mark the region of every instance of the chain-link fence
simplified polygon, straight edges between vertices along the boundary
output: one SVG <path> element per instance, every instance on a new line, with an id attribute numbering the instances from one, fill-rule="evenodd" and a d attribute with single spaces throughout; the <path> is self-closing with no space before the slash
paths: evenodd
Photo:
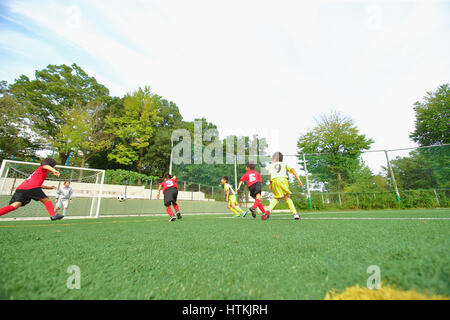
<path id="1" fill-rule="evenodd" d="M 334 210 L 408 208 L 440 208 L 449 207 L 450 183 L 450 145 L 432 147 L 369 151 L 354 155 L 346 154 L 342 152 L 333 154 L 307 154 L 285 155 L 283 161 L 298 172 L 303 183 L 303 187 L 299 187 L 291 174 L 290 179 L 291 196 L 298 210 Z M 208 165 L 200 164 L 194 164 L 181 168 L 173 167 L 178 179 L 179 199 L 184 213 L 228 212 L 223 185 L 221 183 L 221 177 L 228 174 L 229 182 L 235 190 L 240 178 L 245 172 L 245 164 Z M 162 180 L 151 177 L 144 179 L 127 179 L 116 181 L 106 179 L 103 188 L 100 215 L 165 213 L 161 201 L 163 194 L 157 202 L 158 185 Z M 97 183 L 98 175 L 91 175 L 87 172 L 72 169 L 62 171 L 61 177 L 56 180 L 49 176 L 49 183 L 59 187 L 63 179 L 71 180 L 76 195 L 70 213 L 76 215 L 89 215 L 93 206 L 87 194 L 88 187 Z M 1 199 L 3 203 L 7 203 L 20 179 L 24 178 L 33 171 L 32 166 L 17 165 L 6 174 L 9 184 L 4 183 Z M 262 191 L 263 205 L 267 206 L 273 196 L 268 187 L 268 177 L 265 173 L 264 165 L 259 165 L 256 170 L 263 173 L 263 182 Z M 245 185 L 240 191 L 237 198 L 240 206 L 246 210 L 253 202 Z M 34 215 L 46 216 L 39 204 L 34 204 L 9 216 L 29 214 L 32 210 Z M 287 204 L 282 200 L 276 209 L 288 209 Z M 188 177 L 208 183 L 188 182 Z M 123 195 L 126 201 L 119 200 Z"/>
<path id="2" fill-rule="evenodd" d="M 449 206 L 448 196 L 450 192 L 450 145 L 390 150 L 367 151 L 356 155 L 346 154 L 342 152 L 325 154 L 302 154 L 285 156 L 283 160 L 300 172 L 305 186 L 301 189 L 293 184 L 291 188 L 297 206 L 304 209 L 373 209 L 396 208 L 422 208 L 445 207 Z"/>

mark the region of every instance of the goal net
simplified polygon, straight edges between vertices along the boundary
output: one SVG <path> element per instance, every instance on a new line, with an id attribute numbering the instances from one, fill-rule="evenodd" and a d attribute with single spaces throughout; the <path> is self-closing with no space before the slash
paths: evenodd
<path id="1" fill-rule="evenodd" d="M 72 202 L 68 205 L 67 216 L 94 217 L 99 217 L 105 171 L 97 169 L 73 167 L 57 165 L 56 168 L 60 173 L 59 178 L 50 173 L 43 185 L 56 187 L 56 189 L 43 189 L 44 192 L 54 204 L 57 196 L 57 190 L 64 187 L 64 181 L 70 181 L 70 186 L 72 189 Z M 38 163 L 17 161 L 11 160 L 3 160 L 0 170 L 0 207 L 7 206 L 17 187 L 37 169 L 41 165 Z M 13 218 L 48 217 L 48 213 L 41 202 L 32 200 L 29 204 L 18 209 L 8 214 L 1 216 L 0 219 Z M 62 214 L 62 208 L 57 212 Z"/>

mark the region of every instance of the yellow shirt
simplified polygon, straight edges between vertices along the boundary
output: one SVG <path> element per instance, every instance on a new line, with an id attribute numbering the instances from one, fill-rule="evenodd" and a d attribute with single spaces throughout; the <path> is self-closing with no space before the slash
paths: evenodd
<path id="1" fill-rule="evenodd" d="M 271 180 L 272 180 L 279 178 L 289 178 L 289 172 L 291 171 L 291 167 L 288 165 L 282 162 L 273 162 L 275 163 L 271 163 L 268 167 L 268 172 L 270 176 Z"/>
<path id="2" fill-rule="evenodd" d="M 228 190 L 229 192 L 229 194 L 230 196 L 235 194 L 235 192 L 230 184 L 226 183 L 224 184 L 224 188 L 225 194 Z"/>

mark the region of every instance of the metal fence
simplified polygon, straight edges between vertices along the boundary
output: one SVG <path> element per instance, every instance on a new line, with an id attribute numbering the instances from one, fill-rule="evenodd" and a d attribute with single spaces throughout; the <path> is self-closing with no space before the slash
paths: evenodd
<path id="1" fill-rule="evenodd" d="M 336 154 L 302 154 L 285 156 L 284 160 L 297 169 L 303 177 L 305 186 L 301 191 L 293 187 L 295 197 L 304 201 L 297 200 L 298 205 L 304 206 L 303 202 L 307 204 L 306 208 L 313 209 L 336 208 L 368 208 L 390 208 L 449 207 L 448 197 L 450 188 L 450 145 L 443 145 L 429 147 L 366 151 L 357 156 L 352 156 L 344 153 Z"/>

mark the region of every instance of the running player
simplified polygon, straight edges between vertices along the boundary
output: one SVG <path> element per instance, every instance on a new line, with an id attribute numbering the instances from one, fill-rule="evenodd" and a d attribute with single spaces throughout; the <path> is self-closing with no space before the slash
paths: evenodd
<path id="1" fill-rule="evenodd" d="M 241 177 L 239 185 L 236 191 L 238 193 L 243 183 L 247 181 L 247 186 L 250 192 L 251 197 L 255 199 L 255 203 L 250 209 L 253 218 L 256 218 L 256 208 L 259 208 L 264 215 L 265 210 L 261 202 L 262 182 L 262 178 L 260 173 L 254 170 L 256 165 L 247 161 L 246 166 L 247 172 Z"/>
<path id="2" fill-rule="evenodd" d="M 69 203 L 72 204 L 72 198 L 73 192 L 71 187 L 70 186 L 70 182 L 71 181 L 68 180 L 64 181 L 63 188 L 58 189 L 57 194 L 56 200 L 55 201 L 56 205 L 55 208 L 55 212 L 59 210 L 62 206 L 63 210 L 63 215 L 66 216 Z"/>
<path id="3" fill-rule="evenodd" d="M 30 203 L 32 199 L 43 203 L 50 216 L 52 221 L 64 218 L 64 216 L 59 214 L 55 214 L 53 203 L 49 199 L 43 191 L 42 189 L 56 189 L 56 187 L 42 186 L 43 183 L 47 177 L 49 172 L 52 172 L 54 176 L 59 177 L 60 173 L 55 169 L 56 161 L 51 158 L 47 158 L 41 161 L 41 165 L 23 182 L 18 186 L 9 203 L 9 205 L 0 209 L 0 216 L 6 214 Z"/>
<path id="4" fill-rule="evenodd" d="M 164 196 L 164 203 L 167 212 L 170 217 L 169 221 L 171 222 L 177 219 L 175 218 L 181 219 L 182 217 L 177 203 L 178 189 L 177 184 L 177 180 L 176 176 L 172 176 L 169 174 L 164 175 L 164 181 L 159 184 L 157 198 L 158 200 L 160 197 L 160 192 L 162 188 Z M 172 210 L 171 206 L 172 204 L 176 214 L 176 218 Z"/>
<path id="5" fill-rule="evenodd" d="M 221 180 L 221 182 L 224 186 L 225 195 L 226 201 L 228 204 L 228 209 L 230 209 L 234 214 L 234 218 L 242 216 L 244 218 L 246 214 L 247 213 L 238 206 L 237 197 L 237 196 L 231 185 L 227 182 L 229 181 L 229 176 L 223 176 Z"/>
<path id="6" fill-rule="evenodd" d="M 288 205 L 291 212 L 296 220 L 300 219 L 299 215 L 298 215 L 294 204 L 290 196 L 291 192 L 289 188 L 289 184 L 288 180 L 289 176 L 289 173 L 293 174 L 296 178 L 299 186 L 302 187 L 303 185 L 298 175 L 295 170 L 288 165 L 282 162 L 283 160 L 283 156 L 280 152 L 276 152 L 272 157 L 273 163 L 270 164 L 268 168 L 269 178 L 270 183 L 269 188 L 273 193 L 273 198 L 270 203 L 269 207 L 265 214 L 261 217 L 263 221 L 264 220 L 268 219 L 271 212 L 279 202 L 280 198 L 284 198 Z"/>

